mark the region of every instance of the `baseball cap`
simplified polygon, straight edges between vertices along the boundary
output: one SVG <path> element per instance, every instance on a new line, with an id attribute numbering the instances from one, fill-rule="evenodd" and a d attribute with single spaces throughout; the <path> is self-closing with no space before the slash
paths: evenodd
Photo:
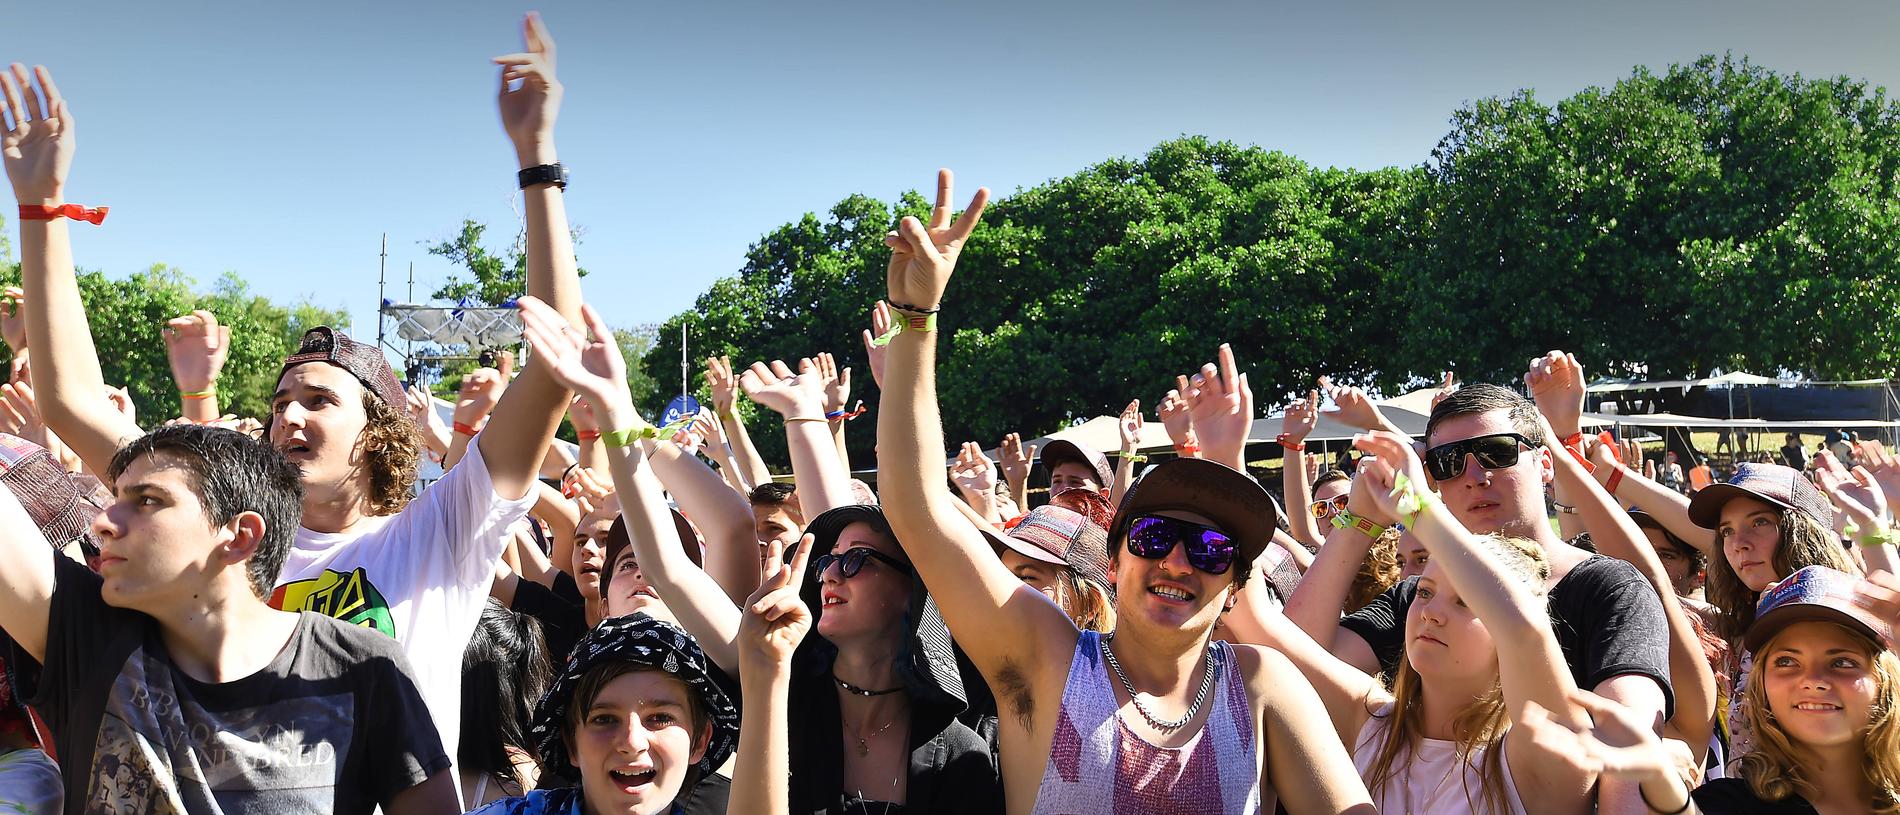
<path id="1" fill-rule="evenodd" d="M 1097 483 L 1106 488 L 1112 486 L 1113 470 L 1104 454 L 1098 451 L 1087 449 L 1067 440 L 1054 440 L 1045 443 L 1040 450 L 1039 458 L 1045 467 L 1052 470 L 1055 466 L 1066 461 L 1081 463 L 1093 470 L 1097 477 Z"/>
<path id="2" fill-rule="evenodd" d="M 1244 562 L 1253 563 L 1268 546 L 1279 521 L 1270 495 L 1254 478 L 1217 462 L 1195 458 L 1175 458 L 1152 467 L 1126 492 L 1107 536 L 1111 544 L 1125 539 L 1129 527 L 1135 517 L 1170 510 L 1192 512 L 1212 520 L 1213 525 L 1236 542 Z"/>
<path id="3" fill-rule="evenodd" d="M 340 367 L 354 375 L 364 386 L 386 404 L 399 408 L 405 407 L 406 399 L 401 385 L 383 354 L 374 346 L 356 342 L 346 335 L 327 326 L 318 326 L 303 333 L 298 350 L 284 361 L 279 378 L 293 367 L 310 362 L 325 362 Z"/>
<path id="4" fill-rule="evenodd" d="M 1781 465 L 1758 463 L 1744 463 L 1737 466 L 1735 474 L 1725 482 L 1708 486 L 1697 492 L 1690 501 L 1688 511 L 1690 520 L 1701 528 L 1714 529 L 1719 526 L 1722 508 L 1734 498 L 1745 496 L 1787 509 L 1803 512 L 1824 527 L 1832 527 L 1833 510 L 1824 496 L 1800 471 Z"/>
<path id="5" fill-rule="evenodd" d="M 1107 532 L 1080 512 L 1054 505 L 1045 505 L 1029 512 L 1005 534 L 1000 536 L 985 532 L 994 545 L 1008 548 L 1030 559 L 1074 569 L 1078 573 L 1104 587 L 1113 586 L 1108 573 Z"/>
<path id="6" fill-rule="evenodd" d="M 1892 645 L 1892 632 L 1888 624 L 1855 602 L 1854 595 L 1861 578 L 1823 566 L 1804 567 L 1765 590 L 1757 604 L 1756 618 L 1744 635 L 1744 645 L 1751 652 L 1758 650 L 1782 630 L 1795 623 L 1811 621 L 1833 622 L 1860 632 L 1881 643 Z"/>
<path id="7" fill-rule="evenodd" d="M 1100 492 L 1085 488 L 1074 488 L 1053 496 L 1049 500 L 1048 504 L 1081 513 L 1097 526 L 1105 530 L 1111 525 L 1114 514 L 1114 507 Z"/>

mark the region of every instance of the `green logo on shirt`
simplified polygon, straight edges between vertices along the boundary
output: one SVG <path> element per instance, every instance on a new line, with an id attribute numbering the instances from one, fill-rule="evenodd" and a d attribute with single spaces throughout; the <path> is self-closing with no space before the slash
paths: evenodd
<path id="1" fill-rule="evenodd" d="M 293 611 L 298 610 L 311 611 L 335 618 L 349 624 L 370 628 L 393 638 L 395 633 L 388 603 L 367 577 L 364 569 L 360 567 L 347 573 L 327 569 L 317 576 L 284 584 L 277 587 L 270 600 L 270 605 L 281 610 Z"/>

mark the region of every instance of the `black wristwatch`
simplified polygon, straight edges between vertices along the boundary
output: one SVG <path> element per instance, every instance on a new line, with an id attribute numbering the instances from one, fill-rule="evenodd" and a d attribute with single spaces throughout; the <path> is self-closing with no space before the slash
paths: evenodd
<path id="1" fill-rule="evenodd" d="M 559 163 L 553 163 L 524 168 L 518 172 L 519 187 L 524 190 L 532 186 L 542 184 L 553 184 L 564 191 L 567 185 L 569 176 L 565 167 Z"/>

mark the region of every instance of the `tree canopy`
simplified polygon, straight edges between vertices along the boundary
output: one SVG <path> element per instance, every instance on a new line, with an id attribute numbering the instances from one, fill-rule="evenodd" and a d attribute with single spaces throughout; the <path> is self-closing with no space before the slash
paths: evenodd
<path id="1" fill-rule="evenodd" d="M 1530 357 L 1558 347 L 1578 352 L 1597 371 L 1686 376 L 1738 369 L 1844 378 L 1892 375 L 1900 361 L 1900 256 L 1900 108 L 1863 81 L 1778 74 L 1738 58 L 1707 57 L 1659 74 L 1640 68 L 1607 88 L 1590 88 L 1549 107 L 1529 91 L 1472 103 L 1452 114 L 1450 131 L 1419 166 L 1370 170 L 1316 168 L 1283 153 L 1193 136 L 1165 142 L 1138 159 L 1116 158 L 994 201 L 963 254 L 940 316 L 940 390 L 949 437 L 992 440 L 1009 431 L 1047 432 L 1073 419 L 1115 412 L 1133 396 L 1148 406 L 1225 342 L 1232 343 L 1263 406 L 1309 387 L 1316 375 L 1392 389 L 1434 379 L 1449 368 L 1468 381 L 1516 381 Z M 661 328 L 645 363 L 661 371 L 678 358 L 680 327 L 688 327 L 693 355 L 730 354 L 738 364 L 831 351 L 853 367 L 857 393 L 876 403 L 858 334 L 885 285 L 885 233 L 903 214 L 925 215 L 927 204 L 914 191 L 888 203 L 857 194 L 777 228 L 752 246 L 738 274 L 721 280 Z M 784 460 L 775 417 L 754 415 L 755 439 L 769 459 Z M 851 450 L 859 465 L 871 461 L 869 433 L 856 433 Z M 655 411 L 672 395 L 661 387 L 643 405 Z"/>

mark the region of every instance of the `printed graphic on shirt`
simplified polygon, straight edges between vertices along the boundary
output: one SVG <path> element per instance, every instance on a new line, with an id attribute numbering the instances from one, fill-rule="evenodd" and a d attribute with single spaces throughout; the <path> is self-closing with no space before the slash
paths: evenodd
<path id="1" fill-rule="evenodd" d="M 286 611 L 304 610 L 335 618 L 349 624 L 372 629 L 392 638 L 396 636 L 393 620 L 387 601 L 368 578 L 364 569 L 360 567 L 347 573 L 327 569 L 316 576 L 283 584 L 276 588 L 269 601 L 271 606 Z"/>
<path id="2" fill-rule="evenodd" d="M 140 649 L 128 658 L 109 695 L 92 759 L 84 810 L 89 813 L 280 812 L 333 810 L 341 758 L 350 748 L 355 699 L 349 692 L 282 699 L 265 706 L 208 711 L 194 699 L 180 694 L 169 665 Z"/>

